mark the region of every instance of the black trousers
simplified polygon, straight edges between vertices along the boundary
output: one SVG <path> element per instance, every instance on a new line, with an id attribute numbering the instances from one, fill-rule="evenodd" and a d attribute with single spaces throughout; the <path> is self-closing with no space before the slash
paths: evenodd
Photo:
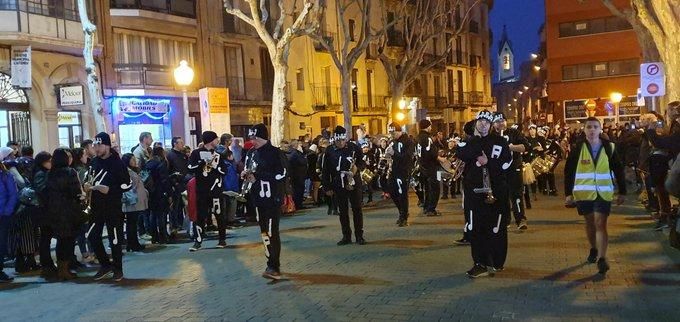
<path id="1" fill-rule="evenodd" d="M 292 182 L 293 196 L 293 200 L 295 204 L 296 209 L 302 209 L 304 200 L 305 184 L 304 180 L 301 181 L 297 180 L 293 180 Z"/>
<path id="2" fill-rule="evenodd" d="M 51 241 L 54 236 L 53 230 L 50 226 L 46 225 L 41 225 L 40 229 L 39 252 L 40 264 L 42 268 L 54 267 L 54 262 L 51 255 Z"/>
<path id="3" fill-rule="evenodd" d="M 130 212 L 124 213 L 126 220 L 125 226 L 126 228 L 126 234 L 127 244 L 128 248 L 139 247 L 140 244 L 137 233 L 137 222 L 140 216 L 144 211 L 136 211 L 134 212 Z"/>
<path id="4" fill-rule="evenodd" d="M 499 268 L 504 266 L 507 256 L 508 241 L 507 237 L 507 225 L 509 217 L 507 195 L 504 196 L 496 194 L 497 202 L 491 205 L 484 203 L 483 197 L 477 196 L 471 197 L 472 193 L 466 190 L 465 203 L 466 203 L 465 212 L 468 224 L 466 228 L 470 232 L 471 252 L 474 263 L 479 265 Z"/>
<path id="5" fill-rule="evenodd" d="M 339 217 L 342 229 L 343 238 L 347 239 L 351 239 L 352 231 L 349 219 L 349 210 L 348 203 L 352 210 L 355 235 L 356 238 L 363 238 L 363 224 L 362 201 L 362 191 L 363 187 L 360 185 L 356 185 L 352 191 L 341 188 L 335 190 L 335 195 L 339 211 Z"/>
<path id="6" fill-rule="evenodd" d="M 523 196 L 524 191 L 524 187 L 521 169 L 516 169 L 513 171 L 508 172 L 508 184 L 510 197 L 509 200 L 513 215 L 516 223 L 519 224 L 519 222 L 526 219 L 524 203 Z"/>
<path id="7" fill-rule="evenodd" d="M 394 177 L 390 179 L 389 183 L 391 188 L 390 193 L 391 198 L 398 210 L 399 214 L 399 219 L 402 220 L 408 219 L 409 216 L 408 211 L 409 205 L 408 198 L 409 182 L 408 178 L 404 176 L 405 177 Z"/>
<path id="8" fill-rule="evenodd" d="M 73 257 L 73 252 L 75 245 L 75 237 L 58 237 L 56 247 L 56 255 L 58 261 L 70 261 Z"/>
<path id="9" fill-rule="evenodd" d="M 211 194 L 198 192 L 197 195 L 197 221 L 193 223 L 193 233 L 195 241 L 199 243 L 203 242 L 205 235 L 206 223 L 209 219 L 211 222 L 213 213 L 217 219 L 219 240 L 226 240 L 226 209 L 222 209 L 222 205 L 219 196 L 212 196 Z"/>
<path id="10" fill-rule="evenodd" d="M 122 271 L 122 241 L 123 237 L 122 220 L 122 214 L 113 212 L 102 215 L 95 216 L 88 233 L 88 239 L 91 244 L 97 259 L 99 262 L 102 268 L 112 268 L 116 270 Z M 112 254 L 112 260 L 110 260 L 105 250 L 102 239 L 103 227 L 106 226 Z"/>
<path id="11" fill-rule="evenodd" d="M 426 183 L 424 191 L 424 212 L 432 212 L 436 211 L 436 210 L 440 196 L 440 181 L 437 180 L 436 174 L 432 175 L 428 175 L 425 179 Z"/>
<path id="12" fill-rule="evenodd" d="M 184 221 L 184 207 L 185 207 L 181 192 L 177 192 L 173 194 L 172 199 L 173 203 L 170 215 L 170 219 L 171 229 L 175 229 L 179 230 L 182 229 Z"/>
<path id="13" fill-rule="evenodd" d="M 265 255 L 267 259 L 267 266 L 280 271 L 280 263 L 281 243 L 279 229 L 279 223 L 281 215 L 281 207 L 265 208 L 256 207 L 256 214 L 261 233 L 262 240 L 264 245 Z"/>

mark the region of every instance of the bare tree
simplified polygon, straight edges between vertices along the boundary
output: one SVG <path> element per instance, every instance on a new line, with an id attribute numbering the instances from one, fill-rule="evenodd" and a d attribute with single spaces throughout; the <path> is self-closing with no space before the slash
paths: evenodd
<path id="1" fill-rule="evenodd" d="M 648 62 L 660 60 L 666 65 L 666 101 L 672 101 L 680 99 L 680 63 L 680 20 L 680 0 L 630 0 L 629 8 L 619 8 L 610 0 L 602 0 L 603 4 L 615 15 L 625 19 L 630 23 L 636 33 L 639 43 L 643 51 L 643 59 Z"/>
<path id="2" fill-rule="evenodd" d="M 226 12 L 233 15 L 253 27 L 267 48 L 273 65 L 274 73 L 271 125 L 271 143 L 278 146 L 284 135 L 284 113 L 287 103 L 287 86 L 288 60 L 290 47 L 293 40 L 314 30 L 314 26 L 310 21 L 317 20 L 322 12 L 322 8 L 320 4 L 323 0 L 301 0 L 289 1 L 277 0 L 278 12 L 279 16 L 274 23 L 274 28 L 267 28 L 270 18 L 269 0 L 223 0 Z M 245 12 L 237 4 L 247 4 Z"/>
<path id="3" fill-rule="evenodd" d="M 388 77 L 391 93 L 391 112 L 397 109 L 407 87 L 422 75 L 436 66 L 444 63 L 447 57 L 452 51 L 454 41 L 458 35 L 462 34 L 469 20 L 472 10 L 484 0 L 475 0 L 470 6 L 466 6 L 469 0 L 428 0 L 412 1 L 404 0 L 401 4 L 404 8 L 395 17 L 403 31 L 403 41 L 394 38 L 402 35 L 385 34 L 381 39 L 378 49 L 378 56 L 386 71 Z M 424 60 L 425 55 L 430 47 L 432 40 L 446 38 L 447 33 L 451 34 L 450 39 L 448 39 L 442 53 L 435 53 L 432 59 Z M 452 34 L 447 31 L 448 26 L 447 22 L 453 16 L 459 16 L 461 10 L 465 10 L 460 23 Z M 390 51 L 391 42 L 396 42 L 397 47 L 402 47 L 395 51 Z"/>
<path id="4" fill-rule="evenodd" d="M 106 123 L 103 116 L 102 103 L 100 91 L 99 79 L 96 72 L 96 67 L 93 50 L 96 39 L 96 26 L 90 20 L 88 16 L 87 0 L 78 0 L 78 11 L 84 35 L 84 44 L 83 55 L 85 62 L 85 69 L 87 76 L 87 86 L 90 103 L 90 107 L 95 121 L 95 127 L 97 132 L 106 132 Z"/>
<path id="5" fill-rule="evenodd" d="M 350 107 L 352 98 L 351 93 L 351 73 L 357 61 L 365 52 L 370 43 L 378 39 L 394 22 L 385 25 L 378 29 L 371 27 L 371 20 L 374 10 L 385 9 L 383 0 L 332 0 L 335 4 L 335 11 L 341 35 L 337 40 L 325 36 L 325 26 L 315 28 L 316 30 L 309 35 L 329 53 L 341 77 L 341 99 L 344 115 L 343 121 L 345 128 L 351 129 L 352 110 Z M 349 24 L 351 18 L 358 18 L 359 22 L 358 39 L 353 34 Z M 318 19 L 317 24 L 323 23 Z"/>

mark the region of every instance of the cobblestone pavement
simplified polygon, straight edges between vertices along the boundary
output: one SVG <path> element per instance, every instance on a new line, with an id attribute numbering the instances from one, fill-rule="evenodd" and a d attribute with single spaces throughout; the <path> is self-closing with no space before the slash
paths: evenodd
<path id="1" fill-rule="evenodd" d="M 598 277 L 595 265 L 584 264 L 588 249 L 582 221 L 573 209 L 564 209 L 561 197 L 540 196 L 529 213 L 529 231 L 519 232 L 510 226 L 507 269 L 493 277 L 471 280 L 463 274 L 472 265 L 468 246 L 453 246 L 453 241 L 461 236 L 463 220 L 459 199 L 440 203 L 441 217 L 413 217 L 411 227 L 396 228 L 396 213 L 393 206 L 365 210 L 366 245 L 335 246 L 341 236 L 337 217 L 325 215 L 325 209 L 306 210 L 300 215 L 282 220 L 282 268 L 286 279 L 273 284 L 260 277 L 265 261 L 257 227 L 240 228 L 230 236 L 228 249 L 206 249 L 196 253 L 188 253 L 189 243 L 152 248 L 146 253 L 125 255 L 124 260 L 126 279 L 119 283 L 96 283 L 89 276 L 67 283 L 46 283 L 38 277 L 18 277 L 14 283 L 0 285 L 1 320 L 90 321 L 237 321 L 256 320 L 363 321 L 367 320 L 472 321 L 503 320 L 577 321 L 582 320 L 677 320 L 680 306 L 680 252 L 667 246 L 667 235 L 652 231 L 652 220 L 630 199 L 627 206 L 615 207 L 610 222 L 610 245 L 609 258 L 612 269 L 605 278 Z M 207 241 L 203 246 L 212 247 L 215 241 Z M 80 274 L 91 276 L 94 272 Z"/>

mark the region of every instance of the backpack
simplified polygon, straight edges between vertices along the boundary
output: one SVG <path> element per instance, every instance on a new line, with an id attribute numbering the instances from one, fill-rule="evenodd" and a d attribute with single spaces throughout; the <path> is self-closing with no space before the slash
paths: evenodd
<path id="1" fill-rule="evenodd" d="M 239 182 L 239 178 L 236 170 L 236 166 L 232 163 L 226 160 L 225 159 L 226 170 L 225 174 L 223 178 L 224 186 L 223 184 L 224 191 L 240 192 Z"/>

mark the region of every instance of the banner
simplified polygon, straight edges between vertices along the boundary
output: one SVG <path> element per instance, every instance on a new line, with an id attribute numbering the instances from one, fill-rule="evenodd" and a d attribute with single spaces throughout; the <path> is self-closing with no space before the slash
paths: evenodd
<path id="1" fill-rule="evenodd" d="M 11 85 L 22 88 L 31 88 L 31 46 L 12 46 L 11 51 Z"/>

